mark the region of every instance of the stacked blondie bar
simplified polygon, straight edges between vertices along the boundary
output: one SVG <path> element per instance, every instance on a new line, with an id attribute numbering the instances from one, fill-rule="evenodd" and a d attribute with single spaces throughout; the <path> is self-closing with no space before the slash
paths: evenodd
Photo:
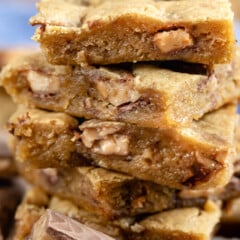
<path id="1" fill-rule="evenodd" d="M 80 223 L 97 230 L 93 235 L 103 233 L 115 239 L 143 240 L 162 239 L 210 239 L 221 216 L 221 202 L 240 194 L 238 189 L 231 193 L 232 176 L 237 162 L 237 100 L 240 94 L 240 49 L 236 49 L 233 26 L 233 14 L 228 0 L 207 1 L 203 0 L 160 1 L 156 0 L 124 0 L 120 1 L 102 0 L 42 0 L 38 5 L 39 13 L 30 19 L 31 25 L 40 25 L 33 38 L 40 43 L 43 53 L 34 53 L 16 60 L 6 66 L 1 75 L 2 83 L 15 102 L 21 105 L 9 121 L 8 128 L 15 138 L 13 143 L 20 174 L 35 186 L 26 195 L 16 214 L 16 239 L 61 239 L 79 239 L 81 230 L 90 234 L 91 230 Z M 106 235 L 99 235 L 98 239 L 108 239 Z M 66 216 L 73 218 L 78 222 L 70 220 Z"/>

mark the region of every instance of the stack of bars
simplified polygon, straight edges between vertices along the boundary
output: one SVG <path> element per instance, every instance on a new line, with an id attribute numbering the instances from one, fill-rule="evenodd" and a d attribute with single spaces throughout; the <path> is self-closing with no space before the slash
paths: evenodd
<path id="1" fill-rule="evenodd" d="M 12 62 L 4 68 L 1 77 L 2 84 L 15 102 L 22 105 L 8 122 L 8 128 L 14 137 L 13 146 L 20 174 L 34 186 L 26 195 L 17 211 L 15 239 L 96 239 L 125 239 L 130 240 L 185 239 L 204 240 L 211 239 L 221 218 L 225 221 L 234 221 L 232 209 L 239 205 L 240 189 L 238 147 L 240 137 L 237 133 L 238 122 L 237 103 L 240 93 L 240 50 L 236 47 L 233 25 L 233 14 L 228 0 L 188 0 L 174 1 L 142 0 L 42 0 L 38 5 L 39 13 L 30 19 L 31 25 L 40 25 L 33 38 L 40 43 L 43 53 L 34 53 Z"/>
<path id="2" fill-rule="evenodd" d="M 17 171 L 12 152 L 9 148 L 8 145 L 11 135 L 6 131 L 5 125 L 11 115 L 16 111 L 16 107 L 9 96 L 1 86 L 0 89 L 0 103 L 1 107 L 0 114 L 0 239 L 2 240 L 6 239 L 7 235 L 9 234 L 10 226 L 12 225 L 13 221 L 12 221 L 17 207 L 21 200 L 23 191 L 22 185 L 20 183 L 17 178 Z M 20 54 L 14 50 L 13 52 L 5 51 L 0 51 L 0 71 L 5 64 L 11 59 L 16 56 Z"/>

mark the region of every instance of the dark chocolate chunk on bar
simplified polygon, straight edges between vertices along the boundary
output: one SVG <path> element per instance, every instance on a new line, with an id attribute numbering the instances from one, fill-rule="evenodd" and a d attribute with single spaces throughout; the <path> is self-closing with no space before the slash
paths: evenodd
<path id="1" fill-rule="evenodd" d="M 45 239 L 52 240 L 83 240 L 81 239 L 88 240 L 114 240 L 114 239 L 98 231 L 88 227 L 60 213 L 51 210 L 47 210 L 45 214 L 41 217 L 35 225 L 32 232 L 31 236 L 31 240 L 47 240 Z"/>

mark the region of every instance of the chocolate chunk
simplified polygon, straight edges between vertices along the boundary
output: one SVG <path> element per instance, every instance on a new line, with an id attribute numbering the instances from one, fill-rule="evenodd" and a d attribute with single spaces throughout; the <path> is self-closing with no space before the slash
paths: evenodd
<path id="1" fill-rule="evenodd" d="M 57 212 L 51 210 L 47 210 L 46 212 L 39 220 L 34 226 L 30 239 L 33 240 L 42 240 L 46 239 L 51 240 L 63 240 L 61 239 L 70 240 L 83 240 L 81 239 L 88 240 L 112 240 L 114 239 L 102 233 L 92 229 L 66 216 Z"/>

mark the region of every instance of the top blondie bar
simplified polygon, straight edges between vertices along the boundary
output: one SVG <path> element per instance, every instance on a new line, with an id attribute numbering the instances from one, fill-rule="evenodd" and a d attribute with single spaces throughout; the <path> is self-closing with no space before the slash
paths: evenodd
<path id="1" fill-rule="evenodd" d="M 80 64 L 85 61 L 91 64 L 111 64 L 125 62 L 131 62 L 161 60 L 180 60 L 208 64 L 229 62 L 232 58 L 235 42 L 233 26 L 233 13 L 231 9 L 231 3 L 227 0 L 217 0 L 213 1 L 201 0 L 175 0 L 171 1 L 161 0 L 123 0 L 119 1 L 103 0 L 42 0 L 38 5 L 39 13 L 30 19 L 31 25 L 41 25 L 36 31 L 34 36 L 34 40 L 38 41 L 51 63 L 58 64 Z"/>

